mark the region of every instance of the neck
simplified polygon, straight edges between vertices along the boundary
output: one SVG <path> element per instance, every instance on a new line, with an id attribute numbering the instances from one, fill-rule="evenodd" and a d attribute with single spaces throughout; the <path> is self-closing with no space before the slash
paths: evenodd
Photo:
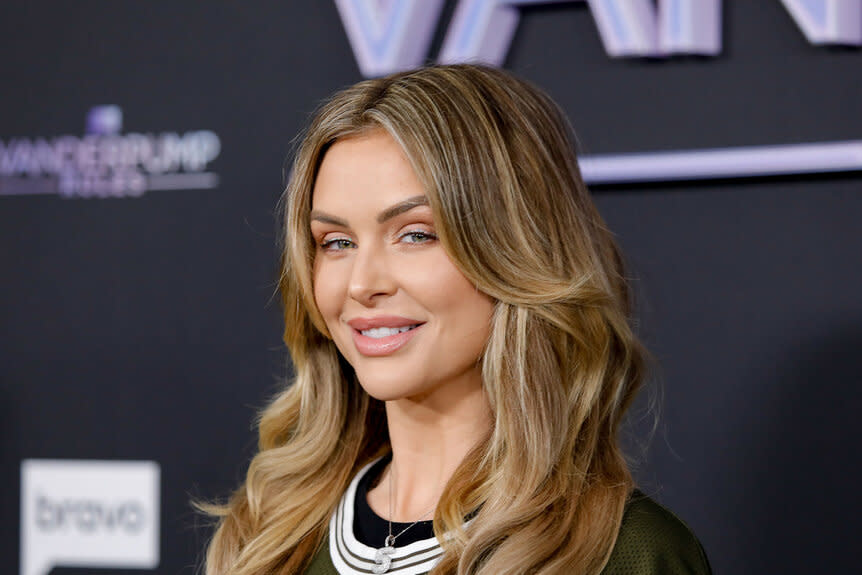
<path id="1" fill-rule="evenodd" d="M 430 519 L 444 488 L 468 452 L 487 436 L 491 428 L 490 408 L 480 382 L 478 386 L 471 386 L 454 397 L 426 397 L 419 399 L 400 399 L 386 403 L 387 420 L 393 455 L 391 464 L 377 485 L 368 495 L 368 503 L 377 514 L 396 522 L 412 522 L 421 518 Z M 392 491 L 392 511 L 390 516 L 390 484 Z"/>

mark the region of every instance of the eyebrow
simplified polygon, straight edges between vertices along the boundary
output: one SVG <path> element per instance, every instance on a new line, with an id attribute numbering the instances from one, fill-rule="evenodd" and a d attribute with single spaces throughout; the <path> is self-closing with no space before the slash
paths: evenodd
<path id="1" fill-rule="evenodd" d="M 381 212 L 377 217 L 377 222 L 381 224 L 399 215 L 419 206 L 428 206 L 428 200 L 426 196 L 423 195 L 411 197 L 388 208 Z"/>
<path id="2" fill-rule="evenodd" d="M 325 223 L 331 224 L 342 227 L 349 227 L 347 221 L 325 213 L 318 210 L 313 210 L 310 215 L 311 221 L 319 221 Z"/>
<path id="3" fill-rule="evenodd" d="M 381 224 L 401 214 L 420 206 L 429 206 L 427 197 L 423 195 L 408 198 L 380 212 L 376 219 L 377 223 Z M 347 221 L 318 210 L 312 210 L 310 216 L 311 220 L 335 225 L 343 227 L 350 227 Z"/>

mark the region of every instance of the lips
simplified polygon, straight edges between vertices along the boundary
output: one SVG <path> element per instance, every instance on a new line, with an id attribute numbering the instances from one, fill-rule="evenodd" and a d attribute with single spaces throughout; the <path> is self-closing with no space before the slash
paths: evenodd
<path id="1" fill-rule="evenodd" d="M 397 316 L 381 316 L 373 318 L 356 318 L 346 322 L 352 329 L 353 341 L 360 354 L 373 357 L 385 356 L 394 353 L 412 339 L 425 323 L 414 319 Z"/>

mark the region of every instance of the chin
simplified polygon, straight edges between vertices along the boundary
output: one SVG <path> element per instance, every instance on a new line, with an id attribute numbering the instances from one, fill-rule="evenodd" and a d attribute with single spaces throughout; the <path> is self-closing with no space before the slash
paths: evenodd
<path id="1" fill-rule="evenodd" d="M 376 382 L 369 384 L 363 383 L 362 379 L 360 379 L 360 385 L 369 396 L 380 401 L 392 401 L 401 399 L 408 395 L 407 390 L 400 389 L 396 386 L 391 385 L 381 382 Z"/>
<path id="2" fill-rule="evenodd" d="M 350 358 L 349 362 L 353 368 L 358 382 L 368 395 L 381 401 L 389 401 L 402 398 L 422 387 L 422 382 L 416 380 L 415 375 L 412 381 L 408 380 L 405 374 L 415 374 L 418 368 L 416 361 L 404 361 L 403 357 L 394 362 L 392 357 L 378 358 L 370 358 L 362 356 Z"/>
<path id="3" fill-rule="evenodd" d="M 391 401 L 420 396 L 424 391 L 421 385 L 410 385 L 409 382 L 405 382 L 403 377 L 396 375 L 392 377 L 382 377 L 379 373 L 372 377 L 362 377 L 362 374 L 357 373 L 357 378 L 360 385 L 370 397 L 382 401 Z"/>

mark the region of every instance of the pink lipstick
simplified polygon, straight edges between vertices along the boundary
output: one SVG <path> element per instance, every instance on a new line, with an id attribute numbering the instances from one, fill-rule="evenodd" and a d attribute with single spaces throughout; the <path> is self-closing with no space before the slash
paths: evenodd
<path id="1" fill-rule="evenodd" d="M 371 318 L 355 318 L 346 322 L 352 329 L 353 340 L 360 354 L 375 357 L 384 356 L 394 353 L 412 339 L 424 322 L 398 316 L 380 316 Z"/>

